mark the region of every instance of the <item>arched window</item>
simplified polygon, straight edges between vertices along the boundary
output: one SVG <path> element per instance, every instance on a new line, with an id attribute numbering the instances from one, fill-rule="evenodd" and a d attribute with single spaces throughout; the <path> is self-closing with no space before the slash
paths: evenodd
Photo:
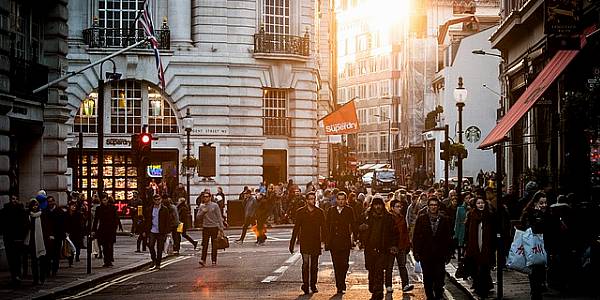
<path id="1" fill-rule="evenodd" d="M 137 133 L 142 132 L 143 120 L 148 120 L 148 129 L 150 133 L 179 133 L 176 115 L 168 101 L 158 88 L 146 82 L 134 80 L 122 80 L 111 83 L 110 100 L 105 106 L 105 113 L 110 115 L 110 122 L 104 126 L 110 128 L 110 133 L 121 133 L 128 134 Z M 73 131 L 76 132 L 93 133 L 97 133 L 97 107 L 98 95 L 95 90 L 90 95 L 83 100 L 75 119 Z"/>

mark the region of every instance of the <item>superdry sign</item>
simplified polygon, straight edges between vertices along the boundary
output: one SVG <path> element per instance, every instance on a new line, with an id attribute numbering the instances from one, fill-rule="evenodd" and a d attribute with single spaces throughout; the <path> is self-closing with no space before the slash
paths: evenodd
<path id="1" fill-rule="evenodd" d="M 324 126 L 326 135 L 331 135 L 346 134 L 355 133 L 359 131 L 359 125 L 355 107 L 354 101 L 350 101 L 335 111 L 326 116 L 322 119 Z"/>

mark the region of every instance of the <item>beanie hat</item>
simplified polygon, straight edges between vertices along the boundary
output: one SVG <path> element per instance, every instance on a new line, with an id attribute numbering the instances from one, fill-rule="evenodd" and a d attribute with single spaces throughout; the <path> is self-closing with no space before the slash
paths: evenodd
<path id="1" fill-rule="evenodd" d="M 376 196 L 374 196 L 371 203 L 371 206 L 373 206 L 377 204 L 384 205 L 384 201 L 382 197 L 378 195 Z"/>

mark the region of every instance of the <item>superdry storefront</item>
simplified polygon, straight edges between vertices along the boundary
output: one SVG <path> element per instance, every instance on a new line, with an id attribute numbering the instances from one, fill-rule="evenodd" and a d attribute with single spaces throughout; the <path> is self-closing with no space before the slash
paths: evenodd
<path id="1" fill-rule="evenodd" d="M 68 167 L 71 173 L 71 189 L 83 192 L 88 199 L 95 194 L 98 187 L 99 173 L 103 174 L 104 191 L 113 197 L 120 214 L 124 216 L 130 214 L 126 206 L 134 196 L 135 191 L 141 191 L 150 183 L 164 183 L 171 191 L 178 183 L 178 171 L 180 151 L 183 147 L 176 114 L 170 103 L 158 88 L 147 82 L 136 80 L 122 80 L 113 83 L 105 89 L 104 114 L 98 114 L 98 93 L 94 90 L 82 101 L 77 114 L 74 119 L 73 133 L 68 140 Z M 152 152 L 149 166 L 140 171 L 135 167 L 131 151 L 131 134 L 140 133 L 145 124 L 156 140 L 152 140 Z M 104 167 L 99 171 L 98 160 L 98 146 L 97 123 L 99 115 L 104 117 L 103 159 Z M 140 186 L 142 179 L 146 186 Z"/>

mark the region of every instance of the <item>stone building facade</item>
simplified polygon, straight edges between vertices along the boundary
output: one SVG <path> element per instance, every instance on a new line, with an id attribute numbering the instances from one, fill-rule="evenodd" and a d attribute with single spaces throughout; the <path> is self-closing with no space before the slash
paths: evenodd
<path id="1" fill-rule="evenodd" d="M 61 203 L 66 203 L 66 188 L 67 178 L 64 174 L 67 168 L 66 158 L 67 150 L 65 139 L 71 128 L 67 125 L 70 113 L 66 108 L 67 99 L 65 91 L 67 87 L 66 81 L 36 93 L 32 91 L 61 76 L 66 70 L 68 64 L 67 57 L 67 8 L 69 0 L 56 0 L 36 2 L 32 1 L 4 0 L 0 3 L 0 203 L 7 203 L 9 194 L 18 195 L 23 202 L 32 197 L 41 189 L 45 189 L 48 195 L 53 195 Z"/>
<path id="2" fill-rule="evenodd" d="M 104 115 L 105 189 L 120 203 L 127 201 L 135 188 L 136 174 L 129 167 L 130 136 L 146 126 L 153 135 L 151 164 L 160 172 L 150 174 L 155 181 L 167 180 L 185 183 L 181 165 L 187 145 L 183 119 L 189 109 L 193 123 L 190 139 L 192 156 L 199 158 L 201 145 L 209 144 L 216 149 L 216 177 L 203 178 L 194 173 L 191 179 L 191 193 L 192 203 L 201 190 L 208 188 L 214 193 L 217 186 L 223 187 L 225 194 L 238 196 L 244 186 L 257 187 L 260 182 L 277 183 L 293 179 L 295 183 L 303 184 L 316 179 L 318 159 L 317 114 L 317 76 L 315 32 L 316 1 L 266 0 L 253 1 L 199 0 L 149 0 L 160 45 L 166 81 L 166 90 L 159 89 L 153 52 L 146 48 L 138 48 L 113 58 L 116 71 L 122 74 L 120 79 L 105 84 L 104 113 L 97 112 L 98 80 L 104 71 L 112 72 L 113 64 L 108 62 L 87 70 L 69 80 L 68 96 L 70 115 L 69 123 L 73 129 L 68 138 L 71 172 L 82 176 L 73 176 L 72 188 L 90 191 L 95 187 L 95 150 L 98 145 L 96 127 L 98 116 Z M 133 0 L 120 1 L 120 7 L 109 6 L 108 0 L 85 0 L 69 5 L 69 70 L 73 71 L 123 48 L 142 36 L 134 21 L 143 1 Z M 78 131 L 83 131 L 83 158 L 77 153 Z"/>

